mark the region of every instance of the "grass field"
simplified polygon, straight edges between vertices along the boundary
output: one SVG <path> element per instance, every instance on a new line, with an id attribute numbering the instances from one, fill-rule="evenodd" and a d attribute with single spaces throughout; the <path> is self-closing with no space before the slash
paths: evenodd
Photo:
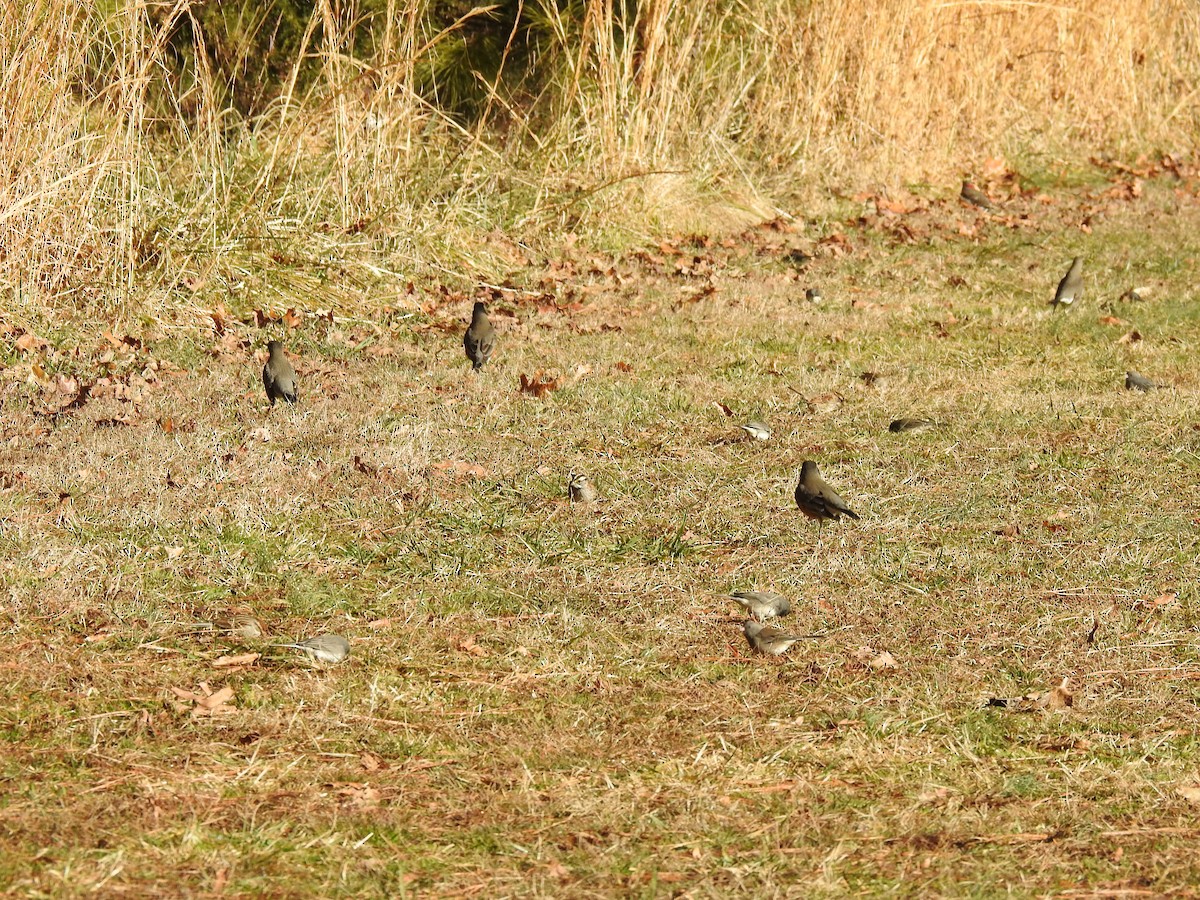
<path id="1" fill-rule="evenodd" d="M 1200 520 L 1195 179 L 1090 177 L 1010 201 L 998 217 L 961 207 L 950 189 L 848 201 L 822 218 L 615 251 L 579 243 L 508 247 L 508 285 L 459 291 L 463 282 L 373 286 L 373 312 L 316 309 L 302 285 L 340 290 L 338 271 L 299 260 L 198 286 L 193 297 L 66 314 L 16 302 L 4 314 L 0 688 L 0 891 L 13 896 L 1194 896 L 1199 893 L 1196 590 Z M 829 632 L 776 660 L 749 656 L 728 592 L 748 587 L 791 596 L 790 630 Z M 797 513 L 791 494 L 803 459 L 812 458 L 863 520 L 814 526 Z M 284 337 L 301 378 L 299 406 L 268 408 L 258 379 L 267 337 Z M 490 298 L 500 349 L 476 376 L 462 355 L 461 331 L 475 295 Z M 353 656 L 341 666 L 315 667 L 275 644 L 326 631 L 347 635 Z M 1085 256 L 1086 298 L 1057 314 L 1046 304 L 1072 256 Z M 261 618 L 268 635 L 252 641 L 200 625 L 240 611 Z M 568 471 L 590 473 L 604 500 L 574 507 L 565 500 Z M 886 427 L 898 415 L 929 415 L 943 427 L 895 436 Z M 772 423 L 771 441 L 747 441 L 735 426 L 753 415 Z M 1148 395 L 1122 389 L 1127 368 L 1161 384 Z M 553 389 L 523 394 L 518 378 L 541 372 Z"/>

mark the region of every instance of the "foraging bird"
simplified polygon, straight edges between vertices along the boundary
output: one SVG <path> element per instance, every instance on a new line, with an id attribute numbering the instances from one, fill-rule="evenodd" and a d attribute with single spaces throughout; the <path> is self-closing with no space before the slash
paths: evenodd
<path id="1" fill-rule="evenodd" d="M 338 635 L 328 634 L 322 634 L 297 643 L 279 644 L 275 647 L 300 649 L 317 661 L 332 664 L 342 662 L 350 653 L 350 644 L 345 638 Z"/>
<path id="2" fill-rule="evenodd" d="M 987 210 L 993 210 L 995 206 L 987 195 L 968 180 L 963 180 L 960 195 L 961 199 L 972 205 Z"/>
<path id="3" fill-rule="evenodd" d="M 282 342 L 272 339 L 268 344 L 268 359 L 263 369 L 262 378 L 265 390 L 272 406 L 279 399 L 295 404 L 298 399 L 298 382 L 296 372 L 284 352 Z"/>
<path id="4" fill-rule="evenodd" d="M 788 650 L 791 645 L 801 640 L 817 638 L 821 636 L 816 634 L 804 635 L 787 634 L 772 628 L 768 628 L 753 619 L 748 619 L 743 624 L 743 630 L 748 643 L 752 650 L 757 653 L 775 656 L 780 656 Z"/>
<path id="5" fill-rule="evenodd" d="M 891 422 L 888 427 L 889 432 L 896 434 L 909 431 L 924 431 L 937 427 L 937 423 L 931 420 L 918 418 L 899 418 Z"/>
<path id="6" fill-rule="evenodd" d="M 570 473 L 568 481 L 568 495 L 571 502 L 584 503 L 593 502 L 597 497 L 595 489 L 590 479 L 587 475 L 579 473 Z"/>
<path id="7" fill-rule="evenodd" d="M 856 520 L 860 518 L 822 478 L 815 461 L 805 460 L 802 464 L 800 476 L 795 492 L 795 500 L 798 507 L 807 517 L 818 520 L 819 529 L 825 519 L 838 519 L 843 513 Z"/>
<path id="8" fill-rule="evenodd" d="M 769 618 L 787 616 L 791 611 L 791 604 L 784 596 L 774 593 L 754 591 L 736 591 L 731 594 L 731 598 L 745 609 L 752 618 L 758 621 L 762 621 Z"/>
<path id="9" fill-rule="evenodd" d="M 1148 392 L 1156 387 L 1156 384 L 1143 376 L 1133 371 L 1126 371 L 1125 388 L 1128 390 L 1137 390 L 1143 392 Z"/>
<path id="10" fill-rule="evenodd" d="M 752 419 L 743 424 L 737 426 L 754 440 L 765 441 L 769 439 L 771 435 L 770 427 L 762 420 Z"/>
<path id="11" fill-rule="evenodd" d="M 243 640 L 257 640 L 264 636 L 265 630 L 261 622 L 253 616 L 246 614 L 236 614 L 218 619 L 216 625 L 218 629 Z"/>
<path id="12" fill-rule="evenodd" d="M 805 295 L 807 301 L 814 304 L 819 304 L 823 299 L 820 289 L 816 287 L 806 288 Z"/>
<path id="13" fill-rule="evenodd" d="M 486 364 L 494 349 L 496 337 L 495 331 L 487 316 L 487 304 L 482 301 L 475 301 L 473 308 L 471 322 L 464 335 L 464 347 L 466 355 L 471 362 L 474 370 L 479 370 Z"/>
<path id="14" fill-rule="evenodd" d="M 1082 295 L 1083 290 L 1082 271 L 1082 256 L 1073 257 L 1069 270 L 1059 283 L 1054 298 L 1050 303 L 1056 310 L 1060 305 L 1064 307 L 1069 306 Z"/>

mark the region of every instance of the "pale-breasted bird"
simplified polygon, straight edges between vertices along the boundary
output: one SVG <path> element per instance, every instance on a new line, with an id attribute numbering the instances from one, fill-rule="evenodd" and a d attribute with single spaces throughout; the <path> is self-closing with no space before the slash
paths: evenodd
<path id="1" fill-rule="evenodd" d="M 298 399 L 298 380 L 295 370 L 285 354 L 281 342 L 272 339 L 268 344 L 268 359 L 263 369 L 262 378 L 265 390 L 272 407 L 278 398 L 289 403 L 296 403 Z"/>
<path id="2" fill-rule="evenodd" d="M 963 180 L 960 197 L 965 201 L 977 207 L 989 210 L 994 209 L 994 205 L 987 195 L 968 180 Z"/>
<path id="3" fill-rule="evenodd" d="M 578 473 L 570 473 L 568 481 L 568 495 L 571 502 L 584 503 L 592 503 L 597 497 L 595 489 L 590 479 L 586 474 Z"/>
<path id="4" fill-rule="evenodd" d="M 752 419 L 738 426 L 742 430 L 754 440 L 765 441 L 769 439 L 771 435 L 770 427 L 763 421 L 756 419 Z"/>
<path id="5" fill-rule="evenodd" d="M 787 616 L 791 611 L 791 604 L 784 596 L 775 593 L 755 591 L 736 591 L 731 594 L 731 599 L 743 607 L 752 618 L 759 621 L 763 621 L 769 618 Z"/>
<path id="6" fill-rule="evenodd" d="M 753 619 L 747 619 L 743 625 L 743 630 L 750 648 L 757 653 L 775 656 L 779 656 L 786 652 L 793 644 L 801 640 L 814 639 L 822 636 L 817 634 L 807 635 L 787 634 L 772 628 L 768 628 Z"/>
<path id="7" fill-rule="evenodd" d="M 818 287 L 808 287 L 805 292 L 805 296 L 807 301 L 814 304 L 820 304 L 823 299 L 822 293 Z"/>
<path id="8" fill-rule="evenodd" d="M 855 519 L 860 518 L 822 478 L 815 462 L 811 460 L 805 460 L 802 464 L 801 472 L 795 492 L 795 500 L 798 507 L 807 517 L 817 520 L 820 527 L 825 519 L 837 519 L 843 514 Z"/>
<path id="9" fill-rule="evenodd" d="M 1141 375 L 1133 371 L 1126 371 L 1125 388 L 1128 390 L 1137 390 L 1143 392 L 1148 392 L 1156 387 L 1155 383 Z"/>
<path id="10" fill-rule="evenodd" d="M 301 650 L 308 654 L 314 660 L 332 664 L 342 662 L 350 653 L 350 644 L 345 638 L 338 635 L 328 634 L 322 634 L 296 643 L 274 645 L 281 648 L 292 648 Z"/>
<path id="11" fill-rule="evenodd" d="M 1077 256 L 1073 258 L 1069 269 L 1059 283 L 1051 305 L 1056 309 L 1060 306 L 1069 306 L 1082 295 L 1083 290 L 1082 269 L 1082 256 Z"/>
<path id="12" fill-rule="evenodd" d="M 471 321 L 464 335 L 464 347 L 466 355 L 471 362 L 474 370 L 480 370 L 487 362 L 494 349 L 496 337 L 495 331 L 487 315 L 487 304 L 482 301 L 476 301 L 473 307 Z"/>

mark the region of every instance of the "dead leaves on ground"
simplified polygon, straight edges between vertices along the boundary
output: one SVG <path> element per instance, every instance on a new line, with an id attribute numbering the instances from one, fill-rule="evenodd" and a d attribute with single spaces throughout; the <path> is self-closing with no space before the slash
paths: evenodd
<path id="1" fill-rule="evenodd" d="M 1001 708 L 1014 712 L 1032 712 L 1036 710 L 1043 710 L 1051 712 L 1066 712 L 1074 707 L 1074 695 L 1069 686 L 1069 678 L 1064 676 L 1059 683 L 1047 691 L 1031 693 L 1017 697 L 1005 698 L 992 697 L 987 699 L 983 706 L 990 708 Z"/>
<path id="2" fill-rule="evenodd" d="M 547 374 L 541 369 L 537 369 L 531 377 L 523 373 L 519 375 L 520 393 L 527 394 L 539 399 L 545 398 L 551 392 L 558 390 L 560 386 L 560 379 Z"/>
<path id="3" fill-rule="evenodd" d="M 233 688 L 226 686 L 215 690 L 206 683 L 201 681 L 198 692 L 175 687 L 169 689 L 176 699 L 170 702 L 177 712 L 190 714 L 194 718 L 213 717 L 232 714 L 238 709 L 233 702 L 235 695 Z"/>

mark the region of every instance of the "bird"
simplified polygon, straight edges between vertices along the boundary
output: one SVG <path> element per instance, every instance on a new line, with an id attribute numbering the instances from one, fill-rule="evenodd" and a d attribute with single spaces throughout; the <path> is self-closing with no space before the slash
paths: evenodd
<path id="1" fill-rule="evenodd" d="M 1133 371 L 1127 371 L 1125 381 L 1125 388 L 1128 390 L 1137 390 L 1143 392 L 1148 392 L 1156 387 L 1156 384 L 1143 376 Z"/>
<path id="2" fill-rule="evenodd" d="M 791 613 L 791 603 L 781 595 L 773 593 L 756 591 L 736 591 L 731 594 L 731 599 L 743 607 L 752 618 L 759 621 L 775 617 L 782 617 Z"/>
<path id="3" fill-rule="evenodd" d="M 1060 306 L 1069 306 L 1082 295 L 1083 290 L 1082 269 L 1082 256 L 1077 256 L 1073 258 L 1069 269 L 1059 283 L 1054 298 L 1050 304 L 1056 309 Z"/>
<path id="4" fill-rule="evenodd" d="M 471 321 L 464 335 L 464 347 L 466 355 L 472 364 L 473 370 L 478 371 L 486 364 L 494 349 L 496 337 L 494 329 L 487 316 L 487 304 L 482 301 L 476 301 L 473 307 Z"/>
<path id="5" fill-rule="evenodd" d="M 995 207 L 989 197 L 969 180 L 963 180 L 960 195 L 961 199 L 977 207 L 988 210 L 993 210 Z"/>
<path id="6" fill-rule="evenodd" d="M 752 419 L 738 426 L 742 430 L 753 439 L 759 441 L 765 441 L 769 439 L 771 435 L 771 431 L 768 425 L 761 420 L 756 419 Z"/>
<path id="7" fill-rule="evenodd" d="M 588 475 L 580 473 L 570 473 L 568 479 L 568 495 L 571 502 L 590 503 L 597 499 L 596 491 Z"/>
<path id="8" fill-rule="evenodd" d="M 252 615 L 244 614 L 233 614 L 226 617 L 219 618 L 216 623 L 218 629 L 244 640 L 254 640 L 262 638 L 265 634 L 265 630 L 261 622 Z"/>
<path id="9" fill-rule="evenodd" d="M 806 289 L 805 296 L 807 301 L 814 304 L 820 304 L 823 298 L 821 291 L 818 287 L 811 287 Z"/>
<path id="10" fill-rule="evenodd" d="M 284 352 L 282 342 L 272 339 L 267 346 L 269 355 L 262 373 L 262 379 L 267 396 L 272 406 L 280 399 L 293 404 L 298 401 L 298 382 L 296 372 Z"/>
<path id="11" fill-rule="evenodd" d="M 825 519 L 837 519 L 844 514 L 856 520 L 860 518 L 822 478 L 815 462 L 811 460 L 805 460 L 802 464 L 800 476 L 795 492 L 795 501 L 801 512 L 808 517 L 818 521 L 819 533 Z"/>
<path id="12" fill-rule="evenodd" d="M 749 618 L 743 624 L 743 631 L 749 645 L 754 652 L 774 656 L 779 656 L 786 652 L 793 644 L 801 640 L 819 638 L 820 634 L 801 635 L 787 634 L 775 629 L 766 627 L 759 622 Z"/>
<path id="13" fill-rule="evenodd" d="M 316 661 L 334 664 L 342 661 L 350 654 L 350 644 L 344 637 L 332 634 L 322 634 L 297 643 L 277 644 L 276 647 L 298 649 L 303 651 Z"/>
<path id="14" fill-rule="evenodd" d="M 938 423 L 928 419 L 916 418 L 899 418 L 892 421 L 888 427 L 889 432 L 896 434 L 908 431 L 922 431 L 931 429 L 937 427 Z"/>

